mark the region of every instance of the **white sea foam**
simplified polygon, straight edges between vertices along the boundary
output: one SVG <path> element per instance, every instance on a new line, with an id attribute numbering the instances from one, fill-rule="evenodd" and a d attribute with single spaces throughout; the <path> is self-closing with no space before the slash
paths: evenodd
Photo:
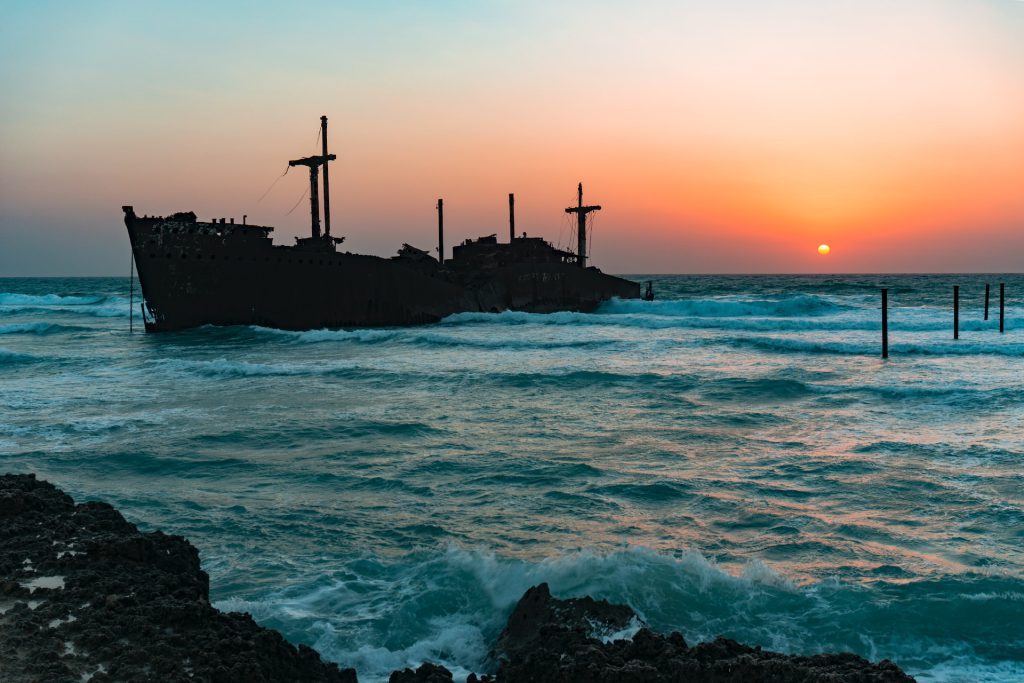
<path id="1" fill-rule="evenodd" d="M 30 593 L 34 593 L 38 589 L 57 590 L 65 588 L 65 580 L 63 576 L 53 575 L 55 576 L 40 576 L 26 582 L 22 582 L 21 586 L 30 590 Z"/>
<path id="2" fill-rule="evenodd" d="M 103 318 L 129 316 L 129 297 L 99 295 L 81 296 L 52 294 L 38 295 L 31 295 L 19 293 L 0 293 L 0 315 L 7 315 L 23 313 L 72 314 Z"/>
<path id="3" fill-rule="evenodd" d="M 859 342 L 825 338 L 821 339 L 747 335 L 725 337 L 708 341 L 709 344 L 724 343 L 734 346 L 745 347 L 766 351 L 817 354 L 876 356 L 880 351 L 880 342 Z M 890 339 L 890 355 L 951 356 L 968 356 L 991 355 L 1024 357 L 1024 343 L 996 340 L 992 342 L 974 341 L 962 338 L 958 340 L 947 339 L 931 341 L 899 342 Z"/>
<path id="4" fill-rule="evenodd" d="M 430 660 L 441 663 L 461 675 L 482 670 L 490 642 L 502 626 L 508 613 L 528 587 L 547 581 L 558 598 L 586 595 L 631 603 L 641 616 L 649 590 L 684 590 L 711 595 L 723 589 L 745 592 L 750 590 L 795 591 L 800 590 L 761 563 L 738 576 L 725 571 L 694 550 L 671 556 L 635 546 L 610 555 L 587 550 L 564 553 L 535 563 L 501 557 L 493 553 L 450 546 L 440 554 L 423 557 L 412 565 L 395 565 L 388 577 L 364 578 L 343 570 L 339 578 L 299 593 L 293 588 L 255 600 L 228 599 L 215 603 L 219 609 L 251 612 L 257 620 L 296 621 L 308 624 L 304 637 L 328 658 L 359 670 L 360 680 L 386 680 L 390 671 Z M 618 632 L 602 632 L 593 636 L 606 641 L 633 637 L 640 627 L 639 621 Z M 375 629 L 381 624 L 392 623 L 387 638 L 395 644 L 383 647 L 384 635 Z M 393 630 L 398 623 L 403 623 L 402 631 Z"/>
<path id="5" fill-rule="evenodd" d="M 602 624 L 591 623 L 592 629 L 588 636 L 605 643 L 610 643 L 621 640 L 632 640 L 634 636 L 638 633 L 643 626 L 639 619 L 634 616 L 626 626 L 621 629 L 616 629 L 610 628 Z"/>
<path id="6" fill-rule="evenodd" d="M 81 296 L 52 294 L 32 295 L 21 293 L 7 293 L 0 293 L 0 305 L 12 306 L 19 305 L 64 306 L 72 306 L 93 305 L 104 301 L 107 297 L 101 295 Z"/>
<path id="7" fill-rule="evenodd" d="M 954 680 L 914 668 L 914 663 L 934 658 L 934 648 L 955 648 L 959 663 L 950 669 L 966 680 L 998 680 L 985 671 L 1012 671 L 1019 663 L 1003 665 L 986 662 L 961 641 L 955 626 L 941 641 L 933 629 L 917 635 L 911 627 L 894 632 L 887 624 L 891 609 L 904 610 L 906 624 L 930 622 L 929 609 L 948 598 L 945 585 L 892 584 L 888 600 L 899 604 L 876 604 L 869 587 L 829 579 L 814 583 L 797 583 L 757 560 L 728 572 L 696 551 L 665 553 L 635 546 L 607 554 L 586 550 L 567 552 L 534 562 L 453 546 L 439 552 L 422 551 L 391 563 L 359 559 L 319 577 L 308 588 L 296 584 L 250 599 L 233 598 L 216 602 L 219 609 L 250 611 L 258 621 L 269 621 L 284 628 L 288 637 L 313 644 L 326 658 L 357 669 L 361 680 L 385 680 L 392 670 L 434 660 L 461 675 L 484 670 L 488 648 L 526 588 L 546 581 L 557 598 L 587 595 L 633 606 L 642 620 L 658 631 L 680 630 L 689 642 L 698 642 L 722 634 L 784 652 L 856 651 L 873 659 L 891 658 L 925 680 Z M 618 632 L 595 631 L 592 636 L 606 642 L 632 637 L 640 627 L 639 621 Z"/>
<path id="8" fill-rule="evenodd" d="M 286 338 L 297 342 L 308 343 L 318 343 L 343 341 L 374 342 L 390 340 L 401 334 L 401 330 L 381 329 L 358 329 L 354 330 L 336 329 L 321 329 L 305 331 L 297 331 L 283 330 L 258 326 L 251 326 L 252 330 L 264 334 Z"/>
<path id="9" fill-rule="evenodd" d="M 0 325 L 0 335 L 17 334 L 34 334 L 43 335 L 58 330 L 60 326 L 47 322 L 34 322 L 30 323 L 15 323 Z"/>
<path id="10" fill-rule="evenodd" d="M 650 315 L 700 317 L 784 316 L 805 316 L 827 315 L 850 309 L 851 305 L 839 301 L 834 298 L 817 295 L 798 295 L 774 299 L 764 299 L 731 296 L 714 298 L 646 301 L 614 299 L 602 305 L 598 312 L 605 314 L 637 313 Z"/>
<path id="11" fill-rule="evenodd" d="M 83 683 L 90 681 L 96 674 L 102 673 L 106 673 L 107 671 L 106 667 L 100 663 L 94 671 L 90 672 L 84 672 L 81 674 L 80 681 Z"/>
<path id="12" fill-rule="evenodd" d="M 824 307 L 818 314 L 810 315 L 797 313 L 806 302 L 714 301 L 688 300 L 684 301 L 648 302 L 613 302 L 594 313 L 562 312 L 543 314 L 508 311 L 500 313 L 460 313 L 449 316 L 440 323 L 447 327 L 483 326 L 600 327 L 645 330 L 697 330 L 739 332 L 777 332 L 840 333 L 846 331 L 876 333 L 881 328 L 877 309 L 846 306 Z M 890 331 L 894 336 L 904 332 L 947 333 L 951 324 L 948 312 L 933 308 L 908 307 L 889 310 Z M 963 334 L 980 333 L 990 334 L 998 331 L 998 320 L 985 321 L 963 317 L 960 328 Z M 1024 329 L 1024 319 L 1008 319 L 1005 326 L 1008 331 Z M 836 353 L 854 352 L 837 348 Z"/>
<path id="13" fill-rule="evenodd" d="M 56 628 L 62 625 L 67 623 L 71 623 L 77 620 L 77 617 L 71 614 L 64 618 L 57 618 L 51 619 L 48 623 L 48 628 Z"/>
<path id="14" fill-rule="evenodd" d="M 172 372 L 221 377 L 295 376 L 302 375 L 319 375 L 336 373 L 356 367 L 354 363 L 343 361 L 332 361 L 328 363 L 261 363 L 220 358 L 208 360 L 161 359 L 153 363 L 160 369 Z"/>

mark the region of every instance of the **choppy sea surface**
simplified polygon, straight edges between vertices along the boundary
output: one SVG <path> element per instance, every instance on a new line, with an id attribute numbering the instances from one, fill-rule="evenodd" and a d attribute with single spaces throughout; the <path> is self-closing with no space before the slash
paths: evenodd
<path id="1" fill-rule="evenodd" d="M 614 301 L 592 314 L 459 314 L 430 327 L 297 332 L 245 327 L 128 335 L 128 279 L 0 279 L 0 471 L 35 472 L 78 498 L 109 500 L 141 527 L 186 535 L 199 549 L 217 607 L 240 611 L 374 680 L 429 658 L 462 674 L 482 668 L 490 644 L 525 588 L 546 580 L 558 596 L 588 595 L 631 604 L 656 630 L 680 629 L 690 643 L 719 634 L 786 652 L 853 651 L 872 659 L 890 658 L 923 681 L 1024 680 L 1024 276 L 951 276 L 653 276 L 656 302 Z M 879 359 L 879 286 L 890 287 L 891 359 Z M 961 336 L 952 340 L 953 284 L 961 285 Z M 1006 334 L 998 333 L 998 286 L 1008 285 Z M 993 283 L 992 316 L 982 320 L 984 282 Z"/>

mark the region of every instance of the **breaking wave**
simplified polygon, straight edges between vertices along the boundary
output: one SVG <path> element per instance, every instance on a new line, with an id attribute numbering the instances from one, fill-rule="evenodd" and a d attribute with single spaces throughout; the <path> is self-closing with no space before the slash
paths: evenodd
<path id="1" fill-rule="evenodd" d="M 751 302 L 750 308 L 738 302 L 718 302 L 711 307 L 697 301 L 681 301 L 655 302 L 619 301 L 607 304 L 596 313 L 562 312 L 543 314 L 512 311 L 497 313 L 467 312 L 448 316 L 441 322 L 442 326 L 471 326 L 476 325 L 601 326 L 659 330 L 683 329 L 767 332 L 838 331 L 842 330 L 876 332 L 880 329 L 880 314 L 877 309 L 838 305 L 831 313 L 823 311 L 816 315 L 772 315 L 763 310 L 759 302 Z M 950 315 L 944 311 L 928 308 L 890 308 L 889 323 L 891 332 L 922 332 L 947 331 L 951 329 Z M 961 318 L 960 327 L 961 332 L 995 332 L 998 328 L 998 319 L 985 320 Z M 1024 319 L 1007 319 L 1004 326 L 1008 331 L 1024 329 Z M 724 314 L 713 313 L 724 303 Z M 749 309 L 749 315 L 738 312 Z"/>
<path id="2" fill-rule="evenodd" d="M 487 669 L 487 651 L 519 597 L 531 586 L 547 581 L 556 597 L 588 596 L 631 605 L 646 622 L 658 631 L 680 630 L 691 644 L 721 635 L 784 652 L 852 651 L 872 659 L 890 658 L 921 680 L 945 680 L 940 670 L 932 676 L 925 663 L 935 659 L 937 651 L 957 660 L 956 673 L 976 681 L 1004 680 L 1007 672 L 1024 676 L 1024 661 L 993 661 L 992 652 L 1011 652 L 1024 631 L 993 633 L 989 623 L 1018 623 L 1014 617 L 1024 604 L 1024 581 L 1007 577 L 975 575 L 911 581 L 850 584 L 832 580 L 799 584 L 757 561 L 729 572 L 694 550 L 666 553 L 635 546 L 615 552 L 574 551 L 532 562 L 454 546 L 441 550 L 421 550 L 396 560 L 368 557 L 319 563 L 322 569 L 303 582 L 257 594 L 217 601 L 218 609 L 249 612 L 261 623 L 282 630 L 291 640 L 311 644 L 327 658 L 357 669 L 361 680 L 386 680 L 390 671 L 430 660 L 442 663 L 458 676 Z"/>
<path id="3" fill-rule="evenodd" d="M 0 325 L 0 335 L 15 334 L 26 334 L 45 335 L 58 333 L 68 331 L 74 331 L 84 329 L 78 327 L 47 322 L 34 322 L 32 323 L 15 323 Z"/>
<path id="4" fill-rule="evenodd" d="M 763 351 L 782 353 L 828 354 L 839 355 L 878 355 L 880 351 L 880 343 L 863 343 L 832 340 L 814 340 L 780 337 L 740 336 L 713 339 L 707 343 L 724 343 L 732 346 L 750 348 Z M 1024 343 L 1011 343 L 993 344 L 964 340 L 954 340 L 930 343 L 890 343 L 890 355 L 954 356 L 981 355 L 1024 356 Z"/>
<path id="5" fill-rule="evenodd" d="M 208 360 L 163 359 L 154 361 L 153 365 L 159 369 L 171 372 L 211 377 L 225 377 L 230 378 L 315 375 L 322 375 L 343 373 L 356 367 L 354 363 L 342 361 L 334 361 L 330 363 L 308 364 L 290 363 L 261 363 L 220 358 Z"/>
<path id="6" fill-rule="evenodd" d="M 129 317 L 129 298 L 115 295 L 61 295 L 55 294 L 33 295 L 7 292 L 0 294 L 0 315 L 25 313 L 68 314 L 83 315 L 102 318 L 121 317 Z"/>
<path id="7" fill-rule="evenodd" d="M 648 301 L 614 299 L 601 306 L 599 314 L 641 314 L 667 316 L 716 317 L 761 316 L 775 316 L 784 317 L 829 315 L 852 309 L 851 305 L 818 295 L 800 295 L 779 299 L 763 299 L 719 298 Z"/>
<path id="8" fill-rule="evenodd" d="M 16 352 L 0 347 L 0 367 L 10 365 L 14 365 L 33 362 L 38 360 L 36 357 L 26 354 Z"/>
<path id="9" fill-rule="evenodd" d="M 517 348 L 557 349 L 614 345 L 617 341 L 600 339 L 584 340 L 554 339 L 519 339 L 459 336 L 433 331 L 438 328 L 414 328 L 337 330 L 325 329 L 306 331 L 290 331 L 254 326 L 249 328 L 257 333 L 278 336 L 297 343 L 317 343 L 337 342 L 376 343 L 391 342 L 411 345 L 465 347 L 488 349 Z"/>
<path id="10" fill-rule="evenodd" d="M 0 293 L 0 305 L 38 306 L 71 306 L 92 305 L 104 302 L 108 297 L 100 295 L 84 296 L 62 295 L 55 294 L 33 295 L 18 293 Z"/>
<path id="11" fill-rule="evenodd" d="M 277 337 L 296 342 L 307 343 L 322 343 L 327 342 L 350 341 L 369 343 L 393 340 L 401 331 L 397 329 L 356 329 L 352 330 L 340 329 L 321 329 L 305 331 L 299 331 L 283 330 L 260 326 L 249 326 L 251 330 L 259 334 Z"/>

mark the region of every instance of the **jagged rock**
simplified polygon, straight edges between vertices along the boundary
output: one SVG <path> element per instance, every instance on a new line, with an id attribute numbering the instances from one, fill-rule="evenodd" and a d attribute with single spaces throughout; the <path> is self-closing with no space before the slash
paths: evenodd
<path id="1" fill-rule="evenodd" d="M 829 654 L 806 657 L 780 654 L 746 646 L 724 638 L 690 647 L 678 632 L 665 637 L 642 626 L 632 638 L 606 642 L 599 636 L 623 630 L 631 624 L 640 625 L 640 620 L 630 607 L 585 598 L 561 600 L 552 597 L 546 583 L 528 590 L 514 610 L 507 626 L 497 640 L 492 655 L 499 662 L 496 680 L 500 683 L 517 683 L 529 681 L 588 682 L 673 682 L 716 683 L 767 681 L 774 683 L 819 682 L 842 683 L 901 683 L 914 681 L 888 660 L 875 664 L 851 653 Z"/>
<path id="2" fill-rule="evenodd" d="M 76 505 L 68 495 L 30 475 L 0 475 L 0 632 L 0 679 L 7 682 L 80 680 L 90 676 L 93 683 L 112 681 L 313 681 L 356 683 L 355 672 L 323 661 L 311 647 L 290 645 L 278 632 L 260 627 L 246 614 L 220 612 L 209 604 L 209 577 L 201 569 L 197 550 L 184 538 L 156 532 L 142 533 L 108 504 L 93 502 Z"/>
<path id="3" fill-rule="evenodd" d="M 445 667 L 428 662 L 425 662 L 415 671 L 410 668 L 393 672 L 389 679 L 389 683 L 449 683 L 453 680 L 452 673 Z"/>

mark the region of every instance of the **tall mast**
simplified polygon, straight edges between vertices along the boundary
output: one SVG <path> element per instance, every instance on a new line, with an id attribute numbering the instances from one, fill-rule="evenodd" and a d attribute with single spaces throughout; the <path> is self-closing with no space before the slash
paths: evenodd
<path id="1" fill-rule="evenodd" d="M 577 213 L 577 262 L 580 268 L 586 268 L 586 251 L 587 247 L 586 234 L 586 217 L 590 212 L 602 210 L 600 205 L 583 206 L 583 192 L 581 181 L 578 186 L 578 202 L 576 207 L 570 207 L 565 209 L 566 214 Z"/>
<path id="2" fill-rule="evenodd" d="M 327 162 L 336 159 L 336 155 L 327 153 L 326 127 L 327 123 L 326 116 L 321 116 L 321 132 L 323 139 L 323 155 L 319 156 L 306 157 L 288 161 L 290 167 L 305 166 L 309 168 L 310 174 L 311 233 L 312 238 L 317 239 L 321 237 L 319 209 L 319 195 L 318 182 L 320 165 L 324 170 L 324 202 L 326 225 L 326 237 L 330 234 L 328 187 L 327 170 Z"/>
<path id="3" fill-rule="evenodd" d="M 321 122 L 322 156 L 324 158 L 323 167 L 323 195 L 324 223 L 324 233 L 327 238 L 331 234 L 330 211 L 329 178 L 328 150 L 327 129 L 327 118 L 325 114 L 320 117 Z"/>

